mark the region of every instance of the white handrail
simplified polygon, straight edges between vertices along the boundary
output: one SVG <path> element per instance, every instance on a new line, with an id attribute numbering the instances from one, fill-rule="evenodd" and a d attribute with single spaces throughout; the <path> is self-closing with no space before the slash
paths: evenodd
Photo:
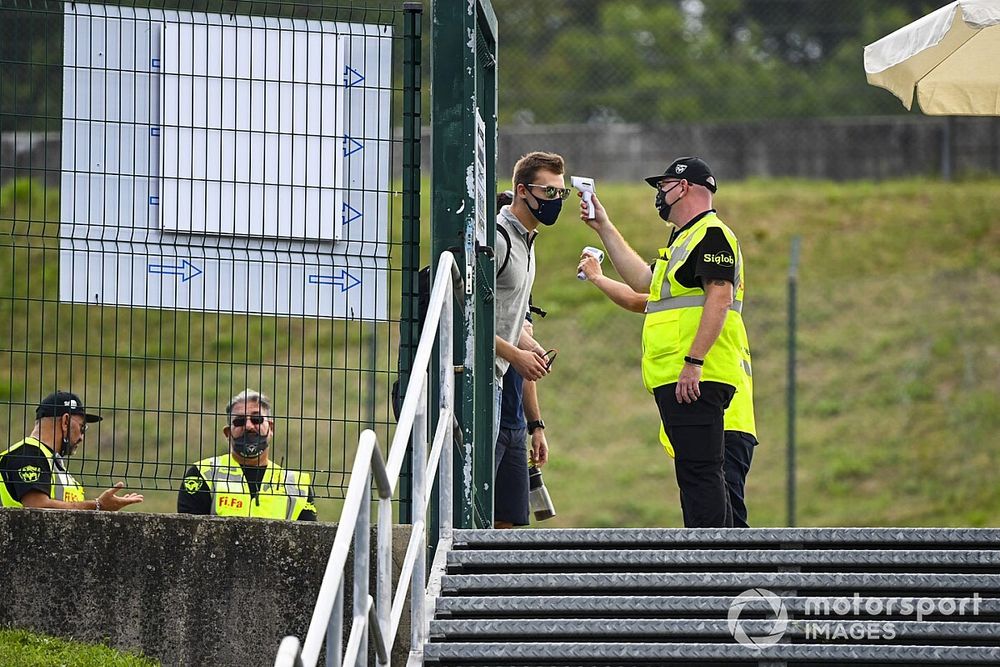
<path id="1" fill-rule="evenodd" d="M 368 429 L 361 433 L 340 520 L 305 640 L 300 646 L 299 638 L 287 635 L 280 644 L 274 667 L 315 667 L 327 639 L 326 666 L 340 666 L 346 657 L 359 666 L 366 662 L 370 634 L 374 636 L 378 664 L 388 666 L 407 590 L 411 593 L 411 647 L 418 648 L 427 640 L 428 627 L 423 600 L 426 584 L 426 515 L 435 478 L 440 474 L 438 510 L 441 544 L 450 544 L 452 524 L 452 441 L 455 419 L 453 353 L 453 297 L 462 293 L 461 273 L 452 254 L 445 251 L 440 257 L 416 354 L 387 461 L 383 460 L 376 433 Z M 407 449 L 413 444 L 412 486 L 413 527 L 394 599 L 391 592 L 392 562 L 392 500 Z M 439 339 L 439 412 L 430 457 L 427 451 L 427 398 L 430 362 L 435 339 Z M 343 591 L 344 569 L 353 542 L 354 548 L 354 607 L 351 633 L 345 653 L 341 654 L 343 631 Z M 376 598 L 369 595 L 369 540 L 371 529 L 371 484 L 374 479 L 378 493 L 377 576 Z"/>

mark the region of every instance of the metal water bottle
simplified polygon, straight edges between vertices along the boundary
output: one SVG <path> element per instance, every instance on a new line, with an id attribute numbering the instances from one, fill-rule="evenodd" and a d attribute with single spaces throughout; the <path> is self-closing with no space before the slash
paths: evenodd
<path id="1" fill-rule="evenodd" d="M 533 465 L 529 466 L 529 508 L 533 513 L 536 521 L 542 521 L 556 516 L 556 512 L 549 493 L 544 484 L 541 470 Z"/>

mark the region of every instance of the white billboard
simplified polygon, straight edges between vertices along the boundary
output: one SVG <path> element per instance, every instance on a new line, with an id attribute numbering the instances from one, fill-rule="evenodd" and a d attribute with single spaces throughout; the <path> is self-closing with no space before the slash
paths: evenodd
<path id="1" fill-rule="evenodd" d="M 67 3 L 65 17 L 60 292 L 61 301 L 245 313 L 239 297 L 250 286 L 259 294 L 259 314 L 386 320 L 390 175 L 391 26 L 225 15 Z"/>

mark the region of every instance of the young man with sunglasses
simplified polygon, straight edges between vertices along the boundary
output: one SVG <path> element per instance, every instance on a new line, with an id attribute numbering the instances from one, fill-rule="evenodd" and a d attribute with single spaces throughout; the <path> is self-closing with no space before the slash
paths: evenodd
<path id="1" fill-rule="evenodd" d="M 512 201 L 497 212 L 496 258 L 504 265 L 497 268 L 495 295 L 495 380 L 497 388 L 494 428 L 495 456 L 494 527 L 505 528 L 528 524 L 528 454 L 525 446 L 526 430 L 519 427 L 525 414 L 513 415 L 511 409 L 504 411 L 502 402 L 505 377 L 511 367 L 525 382 L 525 406 L 534 425 L 532 441 L 536 460 L 547 461 L 547 447 L 540 418 L 532 405 L 537 405 L 534 383 L 549 373 L 551 364 L 544 350 L 524 327 L 535 275 L 534 242 L 541 226 L 554 225 L 571 190 L 565 187 L 563 158 L 555 153 L 532 152 L 521 157 L 514 166 Z M 509 404 L 522 405 L 515 397 Z"/>
<path id="2" fill-rule="evenodd" d="M 270 398 L 248 387 L 230 401 L 226 408 L 227 420 L 223 433 L 229 445 L 229 453 L 200 461 L 189 467 L 178 493 L 178 513 L 315 521 L 317 517 L 309 474 L 282 468 L 270 460 L 270 447 L 275 431 Z"/>
<path id="3" fill-rule="evenodd" d="M 93 500 L 86 500 L 84 489 L 66 469 L 66 459 L 75 452 L 83 440 L 89 424 L 101 421 L 102 417 L 87 412 L 80 397 L 71 392 L 57 391 L 45 397 L 37 407 L 34 427 L 30 435 L 0 454 L 0 473 L 2 480 L 0 487 L 0 503 L 3 507 L 111 511 L 117 511 L 126 506 L 144 501 L 143 496 L 135 493 L 116 495 L 125 486 L 120 481 Z"/>

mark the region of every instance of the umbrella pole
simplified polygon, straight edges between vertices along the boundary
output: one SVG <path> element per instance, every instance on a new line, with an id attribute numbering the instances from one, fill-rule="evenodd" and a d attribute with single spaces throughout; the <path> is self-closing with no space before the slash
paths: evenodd
<path id="1" fill-rule="evenodd" d="M 952 116 L 946 116 L 944 120 L 941 143 L 941 176 L 944 181 L 952 181 L 952 142 L 953 124 L 954 120 Z"/>

